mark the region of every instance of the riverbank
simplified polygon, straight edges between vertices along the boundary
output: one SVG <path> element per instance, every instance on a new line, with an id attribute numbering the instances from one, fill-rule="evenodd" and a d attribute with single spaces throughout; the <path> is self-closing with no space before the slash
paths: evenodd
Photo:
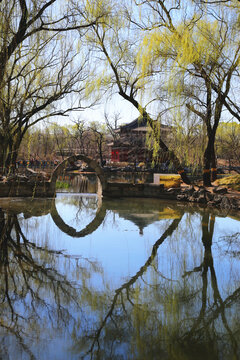
<path id="1" fill-rule="evenodd" d="M 221 187 L 217 186 L 209 187 L 185 186 L 181 186 L 179 193 L 176 194 L 176 200 L 180 201 L 195 202 L 193 203 L 205 204 L 208 206 L 216 207 L 224 209 L 229 209 L 240 210 L 240 192 L 228 189 L 227 187 Z M 170 192 L 175 190 L 168 189 Z"/>
<path id="2" fill-rule="evenodd" d="M 140 184 L 118 183 L 115 182 L 111 183 L 108 182 L 103 194 L 104 197 L 115 198 L 131 197 L 156 198 L 168 200 L 172 200 L 184 202 L 188 202 L 226 209 L 240 210 L 240 192 L 228 190 L 226 187 L 222 187 L 216 186 L 209 188 L 193 185 L 194 186 L 181 185 L 180 187 L 167 189 L 161 184 Z"/>
<path id="3" fill-rule="evenodd" d="M 222 209 L 231 209 L 239 211 L 240 209 L 240 192 L 227 187 L 228 186 L 215 186 L 207 188 L 200 185 L 195 185 L 189 186 L 182 184 L 178 187 L 166 189 L 163 184 L 145 183 L 113 182 L 107 181 L 102 191 L 102 196 L 108 198 L 123 198 L 127 197 L 136 198 L 152 198 L 170 200 L 181 202 L 187 202 L 205 205 Z M 42 175 L 31 174 L 29 177 L 20 176 L 20 177 L 13 176 L 5 180 L 0 182 L 0 197 L 20 197 L 43 198 L 48 198 L 55 197 L 55 183 L 49 181 Z"/>

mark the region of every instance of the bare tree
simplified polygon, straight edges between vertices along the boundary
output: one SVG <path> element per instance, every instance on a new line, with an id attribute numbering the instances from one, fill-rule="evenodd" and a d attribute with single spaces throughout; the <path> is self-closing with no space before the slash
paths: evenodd
<path id="1" fill-rule="evenodd" d="M 75 143 L 79 153 L 84 154 L 85 154 L 85 138 L 86 128 L 85 121 L 80 119 L 76 119 L 78 120 L 73 120 L 74 125 L 73 126 L 73 135 L 72 135 L 74 142 Z"/>
<path id="2" fill-rule="evenodd" d="M 100 124 L 96 122 L 92 122 L 90 126 L 88 127 L 88 131 L 91 135 L 92 149 L 93 147 L 94 151 L 93 157 L 97 156 L 99 159 L 101 166 L 105 166 L 104 165 L 106 161 L 104 158 L 106 154 L 106 128 L 104 124 Z"/>
<path id="3" fill-rule="evenodd" d="M 78 110 L 82 108 L 80 100 L 85 97 L 84 84 L 87 79 L 86 66 L 88 62 L 86 51 L 82 51 L 82 55 L 77 57 L 74 48 L 76 39 L 66 36 L 66 31 L 77 29 L 80 35 L 91 25 L 97 21 L 98 17 L 89 22 L 84 20 L 80 9 L 77 20 L 74 16 L 74 9 L 69 2 L 61 3 L 57 0 L 37 0 L 33 1 L 21 0 L 3 0 L 0 4 L 1 17 L 0 28 L 0 138 L 0 168 L 14 167 L 20 145 L 24 135 L 29 128 L 40 121 L 49 117 L 64 116 L 72 109 Z M 78 98 L 74 105 L 70 102 L 62 102 L 63 98 L 77 94 Z M 81 38 L 78 45 L 81 46 Z"/>
<path id="4" fill-rule="evenodd" d="M 106 125 L 108 129 L 108 130 L 115 141 L 118 137 L 118 134 L 116 130 L 120 127 L 119 126 L 118 124 L 121 119 L 121 116 L 119 112 L 115 113 L 112 117 L 105 111 L 104 113 L 104 117 Z"/>

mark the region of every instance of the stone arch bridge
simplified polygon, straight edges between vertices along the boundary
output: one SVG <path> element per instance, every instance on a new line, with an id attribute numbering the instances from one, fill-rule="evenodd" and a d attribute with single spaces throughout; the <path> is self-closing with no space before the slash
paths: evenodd
<path id="1" fill-rule="evenodd" d="M 56 193 L 56 181 L 58 177 L 67 167 L 69 163 L 73 163 L 80 160 L 88 164 L 93 169 L 97 176 L 101 186 L 98 187 L 98 195 L 102 195 L 104 197 L 114 198 L 129 197 L 137 197 L 162 198 L 175 199 L 176 197 L 174 193 L 172 197 L 164 192 L 163 185 L 147 183 L 136 183 L 114 182 L 108 181 L 108 173 L 105 173 L 102 167 L 94 159 L 82 154 L 72 155 L 61 162 L 53 171 L 50 181 L 40 181 L 36 178 L 35 180 L 28 182 L 22 182 L 18 181 L 7 183 L 2 183 L 0 187 L 0 197 L 29 197 L 33 198 L 50 197 L 55 197 Z"/>
<path id="2" fill-rule="evenodd" d="M 91 158 L 87 156 L 82 154 L 77 154 L 79 155 L 73 155 L 68 157 L 61 162 L 54 170 L 52 174 L 50 182 L 51 186 L 50 186 L 52 191 L 55 190 L 56 183 L 58 176 L 62 173 L 64 169 L 66 169 L 68 163 L 73 163 L 79 160 L 83 161 L 84 162 L 90 167 L 94 170 L 101 184 L 102 192 L 106 189 L 107 181 L 102 167 L 96 161 Z"/>
<path id="3" fill-rule="evenodd" d="M 99 187 L 98 194 L 104 196 L 112 198 L 127 197 L 143 197 L 164 198 L 163 189 L 163 185 L 156 185 L 145 183 L 145 184 L 117 182 L 107 182 L 107 175 L 104 171 L 102 167 L 97 163 L 97 161 L 87 156 L 82 154 L 74 155 L 68 157 L 59 164 L 55 169 L 52 175 L 50 182 L 50 193 L 55 194 L 56 182 L 57 178 L 63 171 L 67 166 L 68 163 L 73 163 L 80 160 L 88 164 L 95 172 L 100 182 L 101 186 Z"/>

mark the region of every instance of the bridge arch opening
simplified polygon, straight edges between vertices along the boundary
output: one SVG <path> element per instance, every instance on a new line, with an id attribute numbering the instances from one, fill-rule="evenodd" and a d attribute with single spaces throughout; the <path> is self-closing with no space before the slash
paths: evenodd
<path id="1" fill-rule="evenodd" d="M 98 195 L 102 195 L 103 190 L 106 188 L 106 182 L 105 175 L 103 169 L 97 162 L 97 161 L 87 156 L 82 154 L 77 154 L 79 155 L 74 155 L 70 156 L 65 159 L 57 166 L 52 174 L 50 182 L 51 182 L 51 188 L 55 190 L 56 186 L 56 182 L 59 175 L 63 173 L 63 172 L 66 168 L 68 163 L 74 163 L 79 160 L 85 162 L 89 167 L 93 169 L 97 176 L 99 185 L 98 188 Z"/>
<path id="2" fill-rule="evenodd" d="M 65 222 L 58 212 L 55 201 L 52 203 L 51 210 L 51 215 L 52 219 L 57 227 L 63 232 L 68 235 L 75 238 L 79 238 L 84 237 L 92 233 L 98 229 L 98 228 L 102 223 L 103 222 L 106 215 L 106 207 L 104 203 L 103 204 L 101 200 L 99 200 L 97 210 L 95 215 L 92 221 L 81 230 L 77 230 Z"/>

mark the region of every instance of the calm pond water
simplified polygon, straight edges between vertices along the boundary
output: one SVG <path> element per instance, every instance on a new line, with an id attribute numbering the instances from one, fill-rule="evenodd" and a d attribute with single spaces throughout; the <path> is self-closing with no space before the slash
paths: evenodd
<path id="1" fill-rule="evenodd" d="M 101 200 L 94 194 L 66 194 L 57 194 L 56 199 L 40 200 L 0 199 L 1 292 L 0 359 L 49 359 L 53 360 L 80 359 L 206 359 L 240 359 L 240 216 L 233 214 L 224 214 L 212 209 L 208 209 L 152 199 Z"/>

